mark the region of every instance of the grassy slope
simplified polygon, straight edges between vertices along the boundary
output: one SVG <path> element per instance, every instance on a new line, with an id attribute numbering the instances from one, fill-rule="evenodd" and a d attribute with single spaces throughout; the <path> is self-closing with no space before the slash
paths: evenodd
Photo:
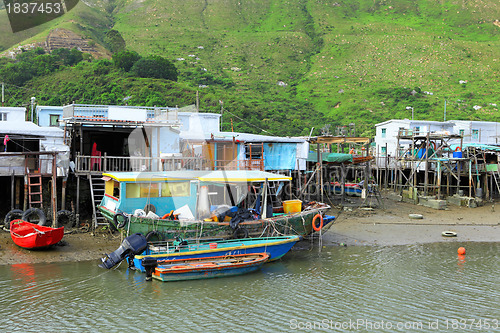
<path id="1" fill-rule="evenodd" d="M 334 2 L 329 0 L 248 0 L 173 1 L 161 0 L 115 0 L 114 29 L 119 30 L 125 39 L 129 48 L 143 55 L 156 54 L 172 59 L 185 58 L 175 62 L 181 73 L 180 81 L 189 84 L 188 72 L 204 68 L 215 76 L 232 79 L 236 86 L 227 89 L 214 85 L 201 90 L 202 100 L 210 111 L 218 110 L 217 100 L 223 99 L 226 108 L 249 121 L 279 133 L 308 134 L 311 124 L 318 126 L 323 120 L 316 115 L 327 115 L 333 125 L 341 125 L 353 122 L 363 131 L 373 131 L 372 124 L 392 118 L 412 116 L 405 106 L 414 106 L 416 119 L 442 120 L 444 98 L 448 101 L 447 118 L 499 120 L 498 109 L 489 103 L 499 104 L 500 29 L 491 23 L 500 17 L 500 3 L 496 0 L 350 0 Z M 73 22 L 88 22 L 104 15 L 86 7 L 84 14 L 72 18 Z M 402 87 L 417 88 L 433 93 L 412 96 L 400 91 Z M 253 130 L 243 122 L 235 119 L 236 130 Z M 277 81 L 284 81 L 289 86 L 279 87 Z M 468 80 L 466 85 L 459 84 L 458 80 Z M 59 25 L 71 18 L 67 14 Z M 483 106 L 477 112 L 473 105 Z"/>
<path id="2" fill-rule="evenodd" d="M 110 19 L 101 11 L 97 9 L 89 7 L 80 1 L 78 5 L 66 14 L 60 17 L 36 27 L 16 33 L 12 33 L 7 15 L 5 10 L 0 10 L 0 50 L 7 49 L 18 44 L 22 45 L 35 42 L 43 42 L 51 30 L 57 28 L 64 28 L 89 38 L 97 39 L 96 32 L 105 29 L 112 24 Z"/>
<path id="3" fill-rule="evenodd" d="M 498 109 L 488 103 L 498 103 L 499 85 L 497 80 L 499 72 L 500 29 L 492 24 L 493 19 L 500 17 L 500 6 L 497 1 L 483 0 L 469 1 L 465 8 L 462 1 L 406 0 L 380 1 L 354 0 L 334 2 L 327 0 L 304 1 L 292 0 L 285 3 L 272 0 L 243 2 L 234 0 L 202 2 L 189 0 L 180 2 L 146 0 L 140 3 L 130 1 L 118 12 L 115 28 L 121 31 L 129 46 L 142 54 L 157 53 L 173 59 L 194 54 L 201 58 L 198 63 L 209 70 L 231 76 L 241 93 L 259 94 L 269 102 L 268 92 L 312 103 L 315 110 L 329 116 L 337 125 L 355 122 L 363 129 L 371 128 L 371 124 L 395 117 L 410 117 L 411 113 L 404 108 L 411 105 L 415 108 L 416 118 L 440 120 L 443 115 L 444 99 L 448 100 L 447 119 L 458 118 L 498 120 Z M 426 95 L 394 97 L 391 92 L 402 87 L 417 88 L 433 93 Z M 278 80 L 284 80 L 289 86 L 280 90 L 275 87 Z M 475 112 L 473 105 L 479 105 L 483 108 Z M 239 72 L 231 71 L 231 67 L 242 68 Z M 458 80 L 468 80 L 466 85 L 459 84 Z M 318 44 L 318 37 L 322 37 L 323 44 Z M 203 50 L 196 49 L 198 45 L 204 46 Z"/>
<path id="4" fill-rule="evenodd" d="M 498 103 L 499 88 L 498 79 L 500 55 L 499 29 L 492 24 L 493 18 L 498 16 L 500 8 L 498 2 L 471 1 L 469 10 L 451 2 L 417 1 L 388 1 L 378 8 L 357 8 L 338 7 L 328 10 L 330 1 L 314 2 L 313 10 L 318 27 L 325 35 L 325 46 L 319 54 L 313 58 L 314 65 L 300 86 L 300 96 L 315 99 L 317 108 L 331 114 L 339 121 L 357 122 L 360 116 L 366 121 L 378 122 L 395 117 L 410 117 L 411 113 L 404 108 L 410 105 L 414 107 L 417 119 L 443 120 L 444 98 L 448 100 L 447 119 L 459 118 L 499 120 L 498 109 L 488 103 Z M 416 99 L 403 99 L 397 101 L 385 94 L 378 93 L 384 89 L 392 89 L 397 87 L 419 87 L 434 94 Z M 473 105 L 484 106 L 478 112 L 472 109 Z M 467 85 L 460 85 L 458 80 L 468 80 Z M 340 108 L 332 108 L 340 101 Z"/>

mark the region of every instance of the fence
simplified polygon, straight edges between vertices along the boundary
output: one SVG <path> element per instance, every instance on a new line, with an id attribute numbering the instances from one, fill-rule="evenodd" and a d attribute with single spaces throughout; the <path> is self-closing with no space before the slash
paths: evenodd
<path id="1" fill-rule="evenodd" d="M 213 161 L 197 157 L 161 157 L 123 156 L 105 156 L 90 156 L 78 155 L 76 158 L 76 172 L 107 172 L 111 171 L 115 172 L 138 171 L 163 171 L 186 170 L 264 170 L 264 160 L 217 160 Z"/>

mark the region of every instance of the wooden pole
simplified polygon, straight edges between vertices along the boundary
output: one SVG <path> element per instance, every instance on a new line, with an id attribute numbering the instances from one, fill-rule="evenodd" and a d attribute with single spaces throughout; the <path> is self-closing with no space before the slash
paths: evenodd
<path id="1" fill-rule="evenodd" d="M 437 177 L 437 191 L 438 189 L 437 199 L 440 200 L 441 198 L 441 163 L 439 160 L 437 163 L 438 172 Z"/>
<path id="2" fill-rule="evenodd" d="M 388 145 L 387 143 L 385 144 L 386 150 L 385 167 L 385 184 L 384 188 L 388 189 L 388 177 L 389 159 L 388 149 Z M 399 138 L 398 139 L 399 141 Z"/>
<path id="3" fill-rule="evenodd" d="M 345 187 L 345 173 L 346 173 L 345 169 L 345 165 L 343 162 L 341 165 L 341 180 L 340 184 L 341 188 L 341 204 L 343 207 L 344 203 Z"/>
<path id="4" fill-rule="evenodd" d="M 21 185 L 22 179 L 18 177 L 15 182 L 16 184 L 15 204 L 15 208 L 19 208 L 20 206 L 21 187 Z"/>
<path id="5" fill-rule="evenodd" d="M 64 177 L 62 181 L 62 185 L 61 202 L 61 210 L 65 210 L 66 209 L 65 204 L 66 191 L 67 183 L 67 177 Z"/>
<path id="6" fill-rule="evenodd" d="M 12 171 L 11 180 L 11 210 L 13 210 L 15 206 L 14 204 L 15 202 L 15 180 L 14 171 Z"/>
<path id="7" fill-rule="evenodd" d="M 430 132 L 427 133 L 427 134 L 425 150 L 425 164 L 424 183 L 424 195 L 426 196 L 428 195 L 428 191 L 429 171 L 429 160 L 430 154 L 429 156 L 430 140 Z"/>
<path id="8" fill-rule="evenodd" d="M 52 226 L 54 229 L 57 225 L 57 221 L 56 217 L 57 213 L 57 188 L 56 177 L 57 173 L 56 158 L 56 153 L 53 154 L 52 167 L 52 196 L 51 200 L 52 204 L 52 218 L 53 216 Z"/>
<path id="9" fill-rule="evenodd" d="M 76 175 L 77 180 L 76 197 L 76 214 L 75 212 L 77 222 L 77 226 L 79 226 L 79 205 L 80 187 L 80 176 L 78 175 Z"/>
<path id="10" fill-rule="evenodd" d="M 450 175 L 451 174 L 447 173 L 447 186 L 446 184 L 447 190 L 447 196 L 451 195 L 450 194 Z"/>
<path id="11" fill-rule="evenodd" d="M 468 172 L 469 176 L 469 197 L 473 196 L 472 195 L 472 162 L 469 158 L 469 168 Z"/>

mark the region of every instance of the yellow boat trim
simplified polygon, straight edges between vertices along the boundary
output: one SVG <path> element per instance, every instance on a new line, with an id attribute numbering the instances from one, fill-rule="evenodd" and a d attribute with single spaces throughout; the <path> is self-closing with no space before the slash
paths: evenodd
<path id="1" fill-rule="evenodd" d="M 292 177 L 261 171 L 252 170 L 248 171 L 239 170 L 242 172 L 236 171 L 229 171 L 225 172 L 217 171 L 178 171 L 156 172 L 129 172 L 103 173 L 104 178 L 105 176 L 120 182 L 148 182 L 153 181 L 157 182 L 164 181 L 177 181 L 196 180 L 208 182 L 263 182 L 267 179 L 269 181 L 288 181 L 292 180 Z"/>
<path id="2" fill-rule="evenodd" d="M 176 252 L 160 254 L 144 255 L 136 255 L 135 258 L 140 259 L 147 257 L 152 257 L 154 258 L 170 256 L 187 255 L 192 255 L 216 252 L 214 248 L 209 250 L 192 251 L 180 252 Z M 220 248 L 220 250 L 229 251 L 244 249 L 248 249 L 257 247 L 268 246 L 272 246 L 284 244 L 294 241 L 296 242 L 300 240 L 300 236 L 296 236 L 296 237 L 277 242 L 262 244 L 258 244 L 247 246 L 237 246 L 224 248 Z"/>
<path id="3" fill-rule="evenodd" d="M 101 175 L 110 177 L 110 178 L 120 182 L 149 182 L 154 181 L 154 182 L 175 181 L 185 181 L 196 180 L 196 178 L 192 178 L 166 177 L 154 177 L 150 178 L 146 177 L 141 178 L 129 177 L 118 177 L 115 175 L 104 173 Z"/>

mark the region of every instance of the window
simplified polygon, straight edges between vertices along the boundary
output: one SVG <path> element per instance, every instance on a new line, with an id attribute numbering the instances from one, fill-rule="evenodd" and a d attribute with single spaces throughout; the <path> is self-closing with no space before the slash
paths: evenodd
<path id="1" fill-rule="evenodd" d="M 0 115 L 0 121 L 7 121 L 7 113 L 3 112 L 1 112 Z"/>
<path id="2" fill-rule="evenodd" d="M 190 196 L 190 183 L 188 182 L 164 182 L 166 183 L 162 183 L 161 192 L 161 196 L 164 197 L 186 197 Z"/>
<path id="3" fill-rule="evenodd" d="M 162 183 L 126 183 L 126 198 L 147 198 L 168 197 L 173 197 L 190 196 L 190 182 L 166 182 Z"/>
<path id="4" fill-rule="evenodd" d="M 113 180 L 109 180 L 105 182 L 105 193 L 109 195 L 119 199 L 120 195 L 120 186 L 119 182 Z"/>
<path id="5" fill-rule="evenodd" d="M 414 129 L 414 134 L 417 135 L 420 133 L 420 127 L 418 126 L 417 125 Z"/>
<path id="6" fill-rule="evenodd" d="M 51 114 L 50 117 L 50 126 L 59 126 L 59 123 L 58 123 L 60 116 L 55 114 Z"/>
<path id="7" fill-rule="evenodd" d="M 459 131 L 459 135 L 462 136 L 464 136 L 465 132 L 465 130 L 464 129 L 460 129 Z"/>
<path id="8" fill-rule="evenodd" d="M 386 147 L 381 147 L 381 154 L 382 156 L 386 156 L 387 151 Z"/>
<path id="9" fill-rule="evenodd" d="M 383 128 L 381 130 L 381 136 L 382 138 L 386 138 L 386 130 L 387 129 Z"/>
<path id="10" fill-rule="evenodd" d="M 472 132 L 472 139 L 478 140 L 479 138 L 479 130 L 477 129 L 473 129 Z"/>

